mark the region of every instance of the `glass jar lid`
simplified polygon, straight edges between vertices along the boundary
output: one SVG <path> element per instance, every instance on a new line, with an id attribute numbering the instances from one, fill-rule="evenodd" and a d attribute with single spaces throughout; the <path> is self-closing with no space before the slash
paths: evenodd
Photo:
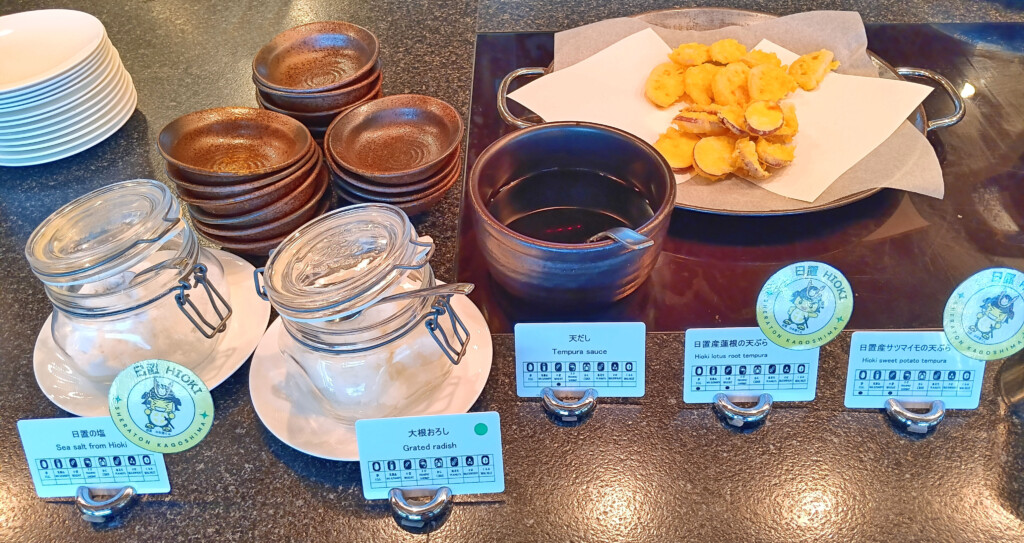
<path id="1" fill-rule="evenodd" d="M 157 181 L 145 179 L 138 179 L 109 185 L 91 192 L 65 205 L 52 214 L 35 229 L 26 244 L 25 253 L 32 270 L 43 283 L 54 285 L 70 285 L 97 281 L 119 273 L 142 260 L 185 227 L 180 217 L 180 206 L 167 186 Z"/>
<path id="2" fill-rule="evenodd" d="M 289 236 L 274 250 L 264 270 L 264 280 L 267 297 L 282 316 L 293 320 L 312 321 L 340 318 L 365 309 L 381 297 L 410 270 L 426 267 L 433 250 L 432 242 L 418 240 L 414 228 L 405 213 L 397 207 L 384 204 L 361 204 L 338 209 L 304 225 Z"/>

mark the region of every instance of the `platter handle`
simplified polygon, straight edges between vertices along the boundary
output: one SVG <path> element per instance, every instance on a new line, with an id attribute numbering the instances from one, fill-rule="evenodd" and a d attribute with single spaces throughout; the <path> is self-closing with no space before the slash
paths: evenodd
<path id="1" fill-rule="evenodd" d="M 508 107 L 507 102 L 509 87 L 512 81 L 520 76 L 531 75 L 544 75 L 548 73 L 548 68 L 532 67 L 527 67 L 514 70 L 505 76 L 502 80 L 499 86 L 497 100 L 497 106 L 499 114 L 506 123 L 517 128 L 525 128 L 538 124 L 521 119 L 512 114 Z"/>
<path id="2" fill-rule="evenodd" d="M 713 406 L 725 419 L 731 426 L 740 427 L 758 424 L 764 421 L 771 411 L 773 401 L 771 395 L 766 393 L 760 395 L 755 406 L 748 408 L 739 407 L 732 402 L 727 395 L 721 393 L 715 394 Z"/>
<path id="3" fill-rule="evenodd" d="M 926 131 L 929 132 L 935 129 L 952 126 L 960 122 L 964 117 L 966 112 L 964 100 L 956 89 L 949 80 L 940 74 L 930 70 L 920 68 L 906 67 L 897 67 L 895 69 L 898 74 L 905 77 L 916 77 L 930 80 L 940 86 L 946 93 L 954 104 L 954 112 L 948 116 L 931 120 L 927 124 Z"/>
<path id="4" fill-rule="evenodd" d="M 886 403 L 885 409 L 887 414 L 891 420 L 912 433 L 924 434 L 937 425 L 943 420 L 945 414 L 944 403 L 939 400 L 933 401 L 928 412 L 923 414 L 916 413 L 909 410 L 900 402 L 894 398 L 889 398 Z"/>

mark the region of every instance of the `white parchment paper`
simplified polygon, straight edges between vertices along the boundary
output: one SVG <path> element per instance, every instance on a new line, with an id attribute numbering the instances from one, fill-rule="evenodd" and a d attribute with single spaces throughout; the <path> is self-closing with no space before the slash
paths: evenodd
<path id="1" fill-rule="evenodd" d="M 926 86 L 878 78 L 878 71 L 866 52 L 866 38 L 860 15 L 850 12 L 808 12 L 775 19 L 745 27 L 732 26 L 708 31 L 684 31 L 661 28 L 633 18 L 611 19 L 559 33 L 555 37 L 554 71 L 509 95 L 548 121 L 571 120 L 595 122 L 621 128 L 651 143 L 665 130 L 681 105 L 659 110 L 643 97 L 643 83 L 652 67 L 667 60 L 666 54 L 677 44 L 691 42 L 709 43 L 729 36 L 749 47 L 777 52 L 786 64 L 799 55 L 828 47 L 842 64 L 837 73 L 830 74 L 818 90 L 811 92 L 798 91 L 790 98 L 796 105 L 801 128 L 797 138 L 797 158 L 793 165 L 778 171 L 769 181 L 756 184 L 734 176 L 715 182 L 680 175 L 676 202 L 686 206 L 731 212 L 774 212 L 799 210 L 832 202 L 874 187 L 891 187 L 942 198 L 944 190 L 941 170 L 931 145 L 906 118 L 932 89 Z"/>

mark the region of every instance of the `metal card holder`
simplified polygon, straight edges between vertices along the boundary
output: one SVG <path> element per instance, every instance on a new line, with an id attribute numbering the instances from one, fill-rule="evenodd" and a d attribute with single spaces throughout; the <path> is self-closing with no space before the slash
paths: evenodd
<path id="1" fill-rule="evenodd" d="M 114 495 L 104 500 L 98 500 L 93 496 L 94 489 L 84 486 L 78 487 L 75 503 L 84 520 L 93 523 L 102 523 L 119 515 L 129 508 L 138 495 L 136 489 L 130 485 L 118 489 Z M 111 490 L 103 489 L 108 492 Z"/>
<path id="2" fill-rule="evenodd" d="M 436 489 L 418 488 L 392 488 L 389 492 L 389 501 L 393 517 L 400 526 L 406 529 L 417 531 L 434 529 L 440 526 L 447 518 L 454 502 L 452 490 L 445 485 Z M 424 504 L 411 504 L 407 498 L 430 498 Z"/>
<path id="3" fill-rule="evenodd" d="M 546 412 L 555 419 L 564 423 L 578 423 L 591 414 L 596 409 L 598 393 L 595 388 L 587 388 L 579 398 L 574 401 L 568 401 L 562 398 L 573 397 L 578 393 L 578 389 L 570 389 L 546 387 L 542 391 L 541 399 Z"/>
<path id="4" fill-rule="evenodd" d="M 945 413 L 944 403 L 940 400 L 932 401 L 929 410 L 924 413 L 916 413 L 907 408 L 905 404 L 896 398 L 889 398 L 886 402 L 885 409 L 887 416 L 894 425 L 910 433 L 919 434 L 926 434 L 933 429 L 944 419 Z"/>
<path id="5" fill-rule="evenodd" d="M 728 424 L 738 429 L 749 429 L 763 424 L 772 410 L 773 402 L 772 396 L 767 393 L 762 393 L 753 407 L 746 408 L 738 406 L 725 394 L 719 393 L 714 396 L 713 408 Z"/>

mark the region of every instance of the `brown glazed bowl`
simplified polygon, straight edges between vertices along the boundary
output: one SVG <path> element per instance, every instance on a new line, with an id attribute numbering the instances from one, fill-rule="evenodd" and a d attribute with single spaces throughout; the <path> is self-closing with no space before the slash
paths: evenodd
<path id="1" fill-rule="evenodd" d="M 302 159 L 313 142 L 310 133 L 300 122 L 279 113 L 255 108 L 237 107 L 225 107 L 198 111 L 179 117 L 164 127 L 158 136 L 157 148 L 168 163 L 188 173 L 188 177 L 196 182 L 215 183 L 238 183 L 251 181 L 287 168 Z"/>
<path id="2" fill-rule="evenodd" d="M 225 198 L 207 199 L 199 198 L 179 186 L 179 195 L 182 200 L 193 206 L 213 215 L 224 216 L 236 216 L 266 207 L 274 203 L 285 200 L 303 202 L 309 199 L 317 187 L 317 178 L 324 166 L 317 151 L 316 157 L 307 164 L 307 169 L 299 171 L 287 178 L 253 192 Z"/>
<path id="3" fill-rule="evenodd" d="M 211 214 L 193 205 L 188 206 L 189 211 L 193 218 L 209 226 L 230 226 L 239 228 L 256 226 L 273 222 L 281 219 L 289 215 L 306 204 L 308 200 L 300 200 L 289 196 L 260 209 L 242 215 L 224 216 Z M 313 177 L 317 179 L 313 186 L 317 193 L 321 188 L 329 184 L 327 168 L 319 167 Z"/>
<path id="4" fill-rule="evenodd" d="M 461 117 L 452 106 L 434 98 L 418 95 L 393 95 L 369 102 L 351 109 L 334 120 L 325 135 L 325 147 L 331 159 L 342 168 L 373 181 L 386 184 L 403 184 L 422 179 L 437 171 L 451 152 L 461 143 L 463 125 Z"/>
<path id="5" fill-rule="evenodd" d="M 675 201 L 675 178 L 669 165 L 651 145 L 626 132 L 598 124 L 579 122 L 552 122 L 538 125 L 505 135 L 486 148 L 475 163 L 468 177 L 469 211 L 475 223 L 479 248 L 488 264 L 492 277 L 513 295 L 544 304 L 602 305 L 621 299 L 639 287 L 649 276 L 661 251 Z M 655 214 L 635 230 L 655 243 L 643 249 L 633 249 L 615 240 L 576 244 L 554 243 L 531 238 L 512 230 L 497 220 L 487 209 L 492 196 L 508 183 L 534 173 L 554 169 L 586 169 L 632 184 L 644 195 Z"/>
<path id="6" fill-rule="evenodd" d="M 277 106 L 265 100 L 258 90 L 256 95 L 257 101 L 261 108 L 283 114 L 295 119 L 307 126 L 307 128 L 318 127 L 325 130 L 335 118 L 353 108 L 381 97 L 383 88 L 379 85 L 372 90 L 371 94 L 365 96 L 355 103 L 351 105 L 335 110 L 324 111 L 315 113 L 306 113 L 288 110 Z"/>
<path id="7" fill-rule="evenodd" d="M 377 183 L 347 171 L 341 168 L 328 159 L 327 162 L 331 169 L 334 176 L 357 188 L 384 194 L 399 195 L 420 192 L 441 184 L 448 179 L 451 175 L 460 165 L 461 152 L 457 148 L 442 165 L 438 171 L 426 178 L 409 184 L 393 185 Z"/>
<path id="8" fill-rule="evenodd" d="M 193 217 L 193 224 L 203 235 L 212 236 L 223 239 L 231 239 L 237 241 L 256 242 L 276 238 L 290 233 L 302 225 L 325 212 L 329 206 L 330 198 L 324 196 L 328 187 L 325 183 L 313 197 L 296 211 L 276 221 L 251 227 L 241 227 L 206 225 Z"/>
<path id="9" fill-rule="evenodd" d="M 288 235 L 283 235 L 279 237 L 266 240 L 258 240 L 252 241 L 229 238 L 224 238 L 204 233 L 203 235 L 226 250 L 236 253 L 258 256 L 266 256 L 282 242 Z"/>
<path id="10" fill-rule="evenodd" d="M 320 113 L 328 111 L 338 111 L 360 102 L 365 98 L 373 94 L 382 84 L 382 74 L 378 63 L 367 77 L 351 85 L 336 90 L 319 93 L 295 93 L 278 91 L 261 85 L 257 82 L 256 87 L 259 95 L 264 103 L 289 112 L 302 113 Z"/>
<path id="11" fill-rule="evenodd" d="M 379 53 L 379 42 L 371 32 L 354 24 L 338 21 L 324 21 L 294 27 L 279 34 L 258 51 L 252 65 L 254 81 L 266 88 L 293 93 L 317 93 L 342 88 L 365 77 L 376 65 Z"/>
<path id="12" fill-rule="evenodd" d="M 193 183 L 182 175 L 182 170 L 176 168 L 170 163 L 165 164 L 165 171 L 173 183 L 182 191 L 201 199 L 223 199 L 255 192 L 262 188 L 303 172 L 307 175 L 312 172 L 311 168 L 315 163 L 315 159 L 319 159 L 320 153 L 315 145 L 310 147 L 309 151 L 305 157 L 295 164 L 284 170 L 271 176 L 264 177 L 248 182 L 233 184 L 218 184 L 210 185 Z"/>
<path id="13" fill-rule="evenodd" d="M 419 199 L 411 201 L 397 202 L 389 200 L 385 200 L 365 198 L 352 192 L 336 182 L 334 184 L 335 192 L 344 199 L 356 204 L 363 203 L 379 202 L 386 203 L 397 206 L 411 216 L 424 212 L 432 208 L 443 199 L 446 194 L 456 182 L 459 178 L 459 171 L 455 171 L 453 176 L 436 189 Z"/>
<path id="14" fill-rule="evenodd" d="M 436 178 L 432 184 L 418 190 L 399 192 L 391 192 L 381 191 L 374 188 L 368 189 L 352 183 L 346 177 L 338 175 L 335 171 L 332 178 L 335 184 L 343 187 L 348 192 L 360 197 L 375 201 L 395 204 L 424 199 L 439 191 L 443 192 L 453 184 L 453 179 L 457 178 L 460 172 L 454 167 L 445 171 L 445 175 Z M 383 185 L 387 188 L 395 188 L 389 186 Z"/>

